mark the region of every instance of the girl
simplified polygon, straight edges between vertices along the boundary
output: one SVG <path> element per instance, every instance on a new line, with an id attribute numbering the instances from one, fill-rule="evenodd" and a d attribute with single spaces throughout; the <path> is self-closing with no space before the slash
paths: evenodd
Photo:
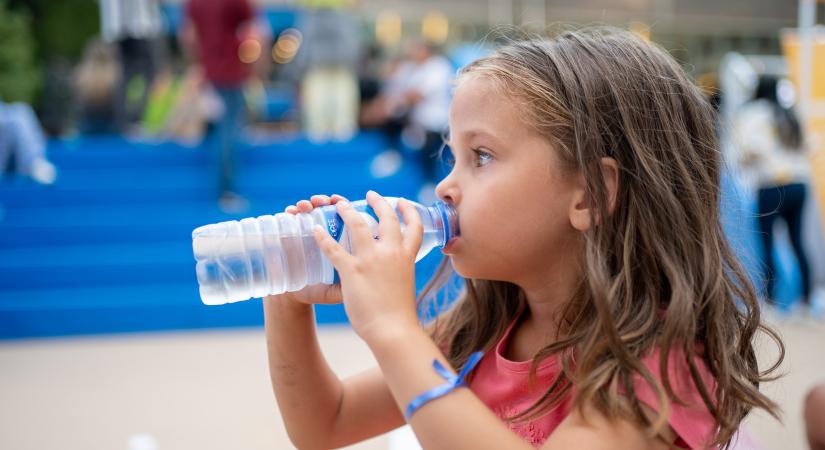
<path id="1" fill-rule="evenodd" d="M 354 250 L 348 253 L 320 229 L 314 237 L 340 273 L 341 286 L 316 286 L 264 300 L 272 384 L 290 437 L 298 448 L 339 448 L 409 423 L 424 449 L 708 448 L 728 444 L 743 417 L 755 406 L 776 414 L 777 406 L 757 389 L 768 373 L 758 370 L 751 339 L 761 327 L 783 348 L 777 336 L 760 325 L 758 304 L 753 288 L 727 244 L 719 224 L 719 152 L 715 141 L 711 108 L 673 59 L 659 48 L 621 30 L 566 32 L 552 41 L 536 40 L 514 43 L 460 71 L 451 110 L 449 145 L 456 159 L 450 174 L 436 187 L 437 195 L 457 208 L 462 235 L 442 249 L 449 257 L 424 291 L 437 288 L 450 266 L 466 281 L 466 290 L 442 319 L 424 328 L 419 324 L 414 296 L 414 258 L 422 236 L 420 219 L 407 202 L 399 202 L 405 232 L 388 203 L 372 191 L 367 196 L 379 219 L 379 236 L 376 241 L 359 215 L 341 198 L 320 196 L 287 208 L 287 212 L 304 212 L 334 202 L 350 231 Z M 379 366 L 342 382 L 330 371 L 317 346 L 311 304 L 342 301 L 353 329 L 373 351 Z"/>

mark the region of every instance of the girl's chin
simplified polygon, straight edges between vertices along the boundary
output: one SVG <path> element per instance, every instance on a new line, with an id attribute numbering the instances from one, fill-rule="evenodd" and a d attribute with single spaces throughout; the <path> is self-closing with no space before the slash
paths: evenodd
<path id="1" fill-rule="evenodd" d="M 484 261 L 481 261 L 482 265 L 478 265 L 479 261 L 471 259 L 466 255 L 456 254 L 449 255 L 451 265 L 453 272 L 462 278 L 467 279 L 494 281 L 501 281 L 512 282 L 502 272 L 502 267 L 492 267 Z"/>
<path id="2" fill-rule="evenodd" d="M 461 277 L 466 279 L 469 278 L 478 278 L 478 273 L 472 270 L 472 267 L 468 267 L 467 265 L 462 263 L 462 258 L 454 254 L 450 254 L 449 257 L 454 272 Z"/>

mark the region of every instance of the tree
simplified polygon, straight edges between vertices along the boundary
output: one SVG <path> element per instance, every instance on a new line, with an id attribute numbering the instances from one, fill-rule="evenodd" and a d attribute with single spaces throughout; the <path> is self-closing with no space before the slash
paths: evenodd
<path id="1" fill-rule="evenodd" d="M 0 99 L 7 102 L 16 101 L 31 103 L 40 86 L 41 77 L 40 72 L 35 62 L 35 44 L 32 33 L 30 17 L 27 12 L 20 10 L 11 10 L 8 6 L 6 0 L 0 0 Z"/>

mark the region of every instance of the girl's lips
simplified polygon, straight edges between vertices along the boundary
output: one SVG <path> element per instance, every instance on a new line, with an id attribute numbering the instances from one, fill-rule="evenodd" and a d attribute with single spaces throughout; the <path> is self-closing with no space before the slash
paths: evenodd
<path id="1" fill-rule="evenodd" d="M 451 249 L 457 244 L 455 244 L 459 237 L 454 237 L 441 249 L 442 253 L 449 254 Z"/>

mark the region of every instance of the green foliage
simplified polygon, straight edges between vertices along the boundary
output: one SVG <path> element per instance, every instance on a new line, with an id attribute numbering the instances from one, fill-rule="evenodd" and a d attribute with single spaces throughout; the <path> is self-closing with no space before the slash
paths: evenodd
<path id="1" fill-rule="evenodd" d="M 30 2 L 36 8 L 36 27 L 34 31 L 39 48 L 39 56 L 45 60 L 51 60 L 55 58 L 64 58 L 69 61 L 74 62 L 78 61 L 87 42 L 99 33 L 100 24 L 98 3 L 94 0 L 38 0 Z"/>
<path id="2" fill-rule="evenodd" d="M 24 12 L 17 10 L 10 10 L 5 0 L 0 0 L 0 99 L 6 102 L 19 101 L 31 103 L 41 81 L 40 73 L 34 59 L 35 51 L 35 43 L 32 35 L 29 15 Z"/>

